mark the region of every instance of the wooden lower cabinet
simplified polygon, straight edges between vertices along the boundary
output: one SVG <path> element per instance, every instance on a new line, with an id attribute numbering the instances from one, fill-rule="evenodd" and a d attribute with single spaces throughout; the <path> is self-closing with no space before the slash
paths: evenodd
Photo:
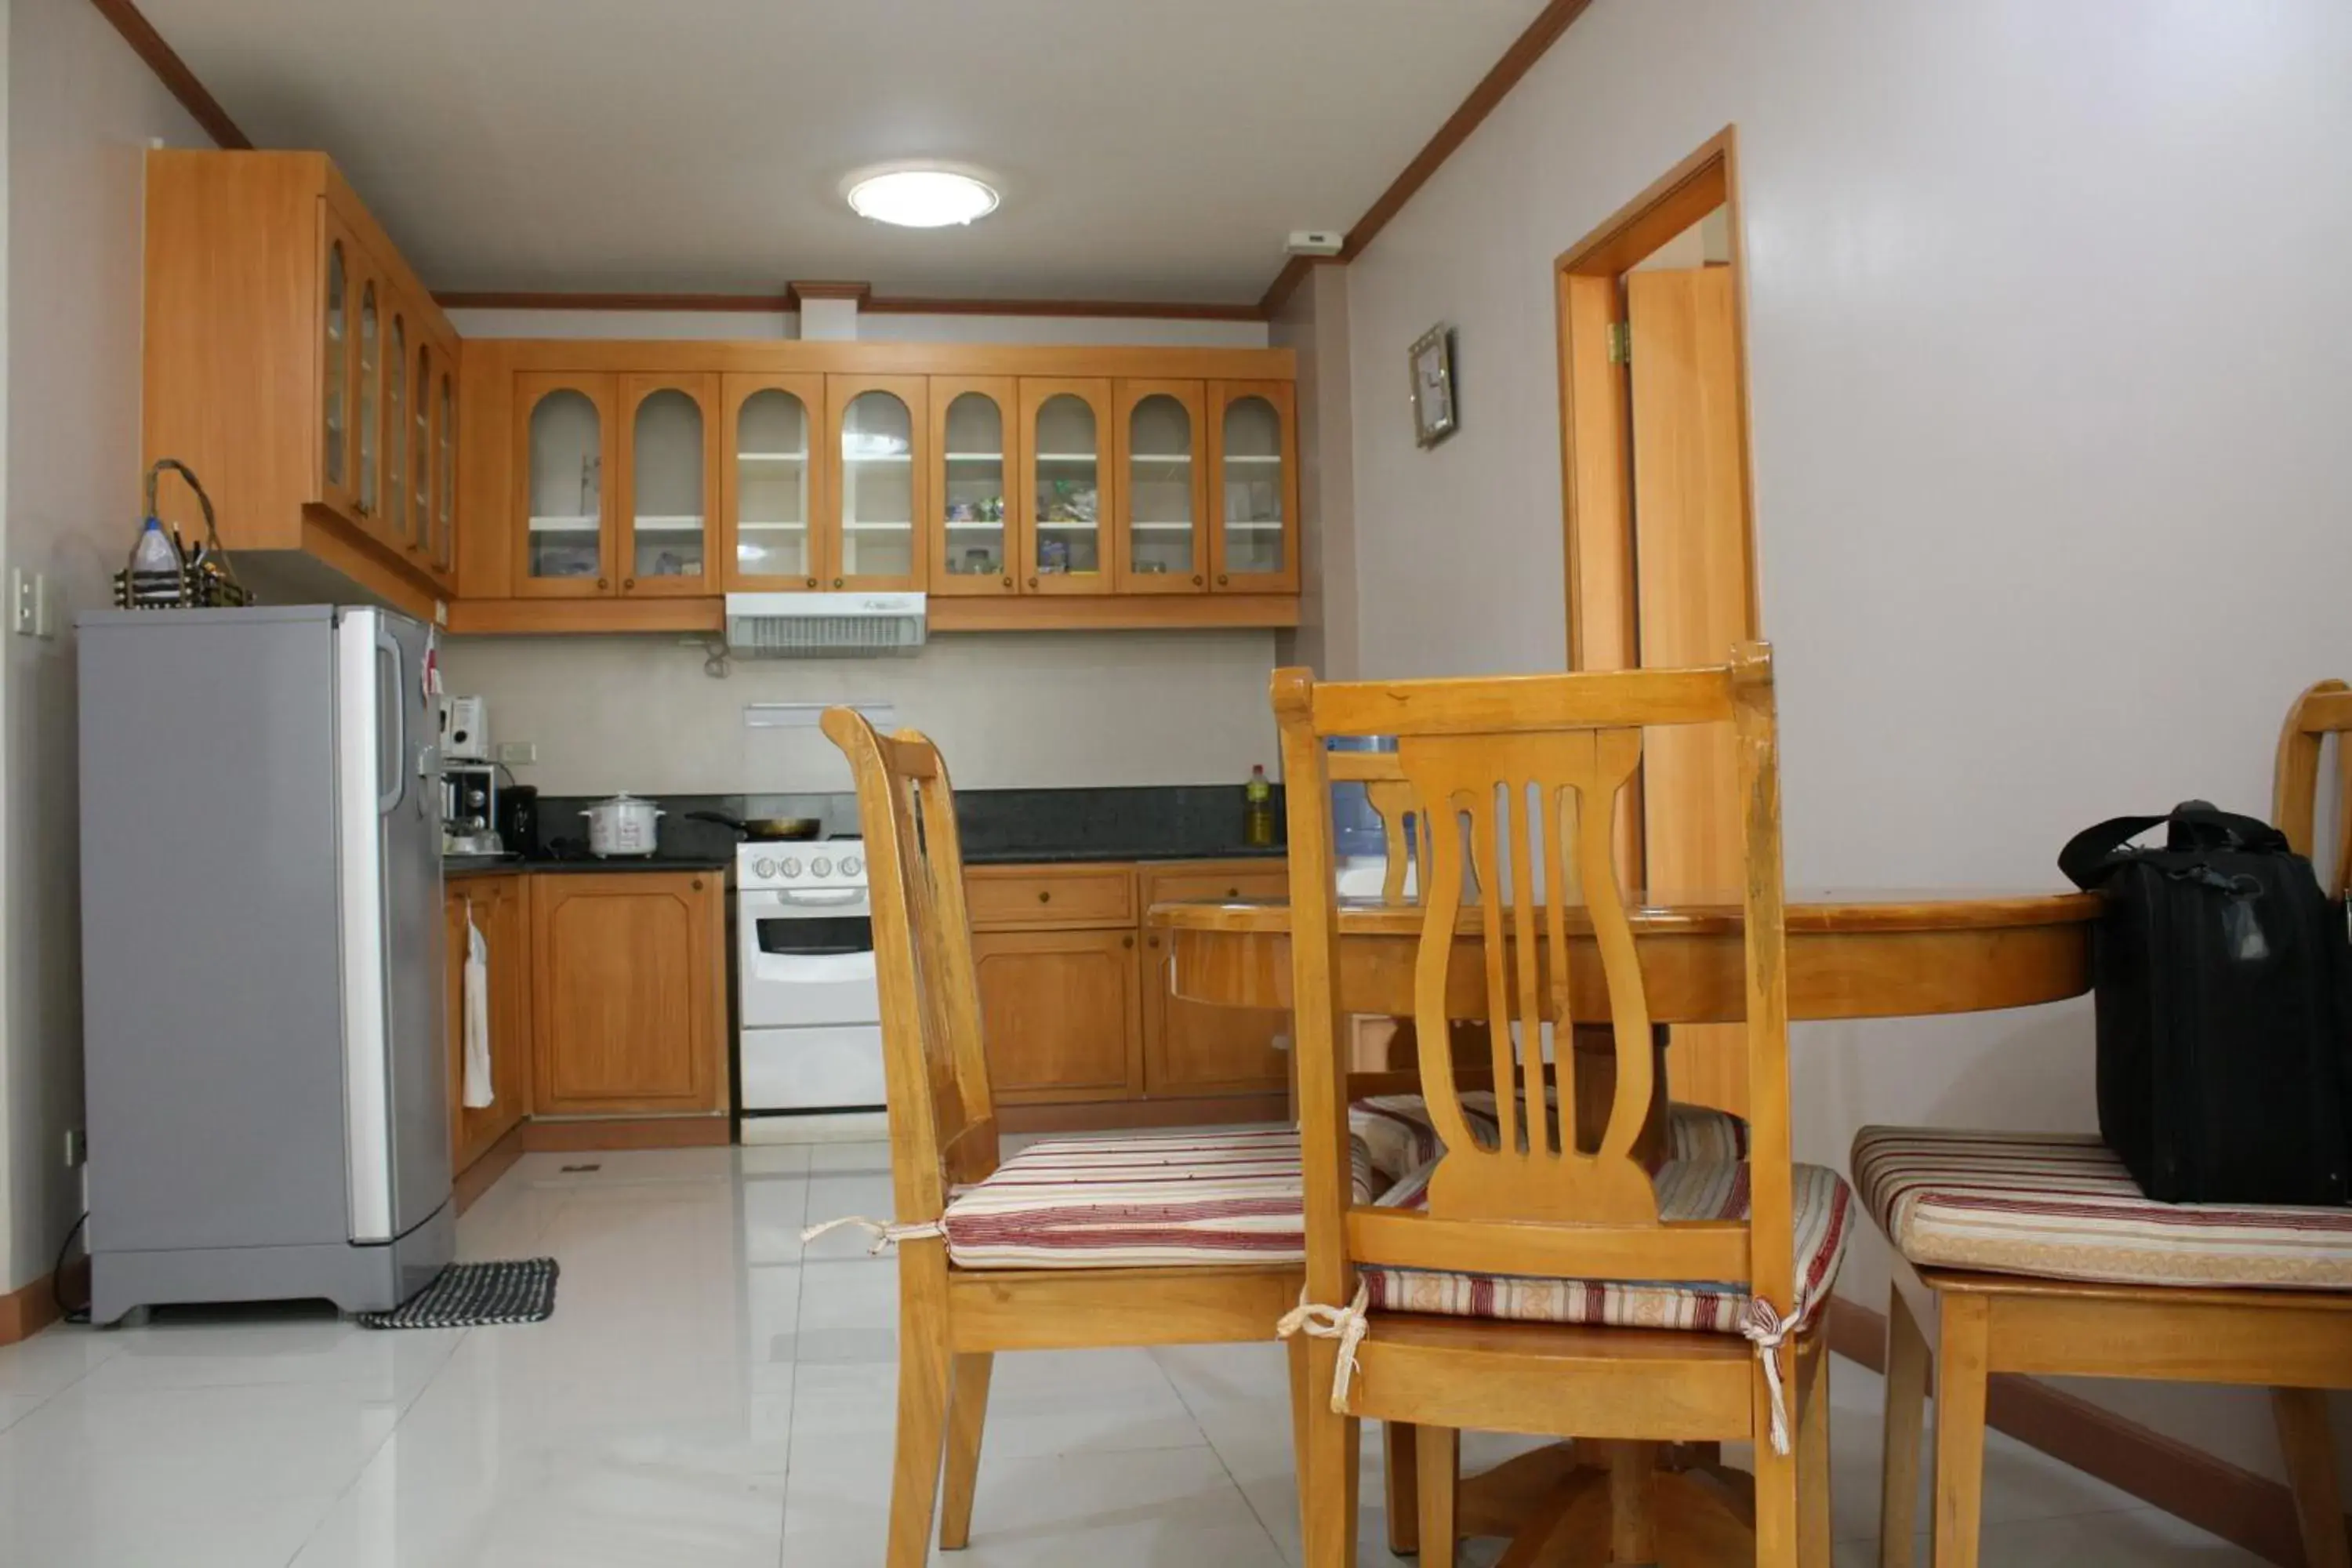
<path id="1" fill-rule="evenodd" d="M 1134 1098 L 1143 1092 L 1135 931 L 1131 930 L 983 931 L 973 936 L 974 963 L 992 1087 L 998 1101 L 1010 1104 Z"/>
<path id="2" fill-rule="evenodd" d="M 967 874 L 976 973 L 992 1084 L 996 1100 L 1006 1106 L 1281 1094 L 1287 1088 L 1287 1013 L 1225 1009 L 1181 1001 L 1171 994 L 1165 939 L 1143 923 L 1154 901 L 1215 897 L 1280 897 L 1287 885 L 1281 861 L 982 867 Z"/>
<path id="3" fill-rule="evenodd" d="M 446 998 L 453 1172 L 461 1173 L 531 1111 L 530 959 L 527 879 L 520 875 L 503 874 L 453 879 L 445 890 Z M 487 1107 L 468 1108 L 463 1102 L 465 1037 L 464 982 L 469 921 L 483 933 L 487 948 L 488 1023 L 492 1100 Z"/>
<path id="4" fill-rule="evenodd" d="M 725 1111 L 727 1103 L 723 875 L 717 872 L 635 872 L 542 874 L 531 878 L 535 1113 L 543 1116 Z"/>

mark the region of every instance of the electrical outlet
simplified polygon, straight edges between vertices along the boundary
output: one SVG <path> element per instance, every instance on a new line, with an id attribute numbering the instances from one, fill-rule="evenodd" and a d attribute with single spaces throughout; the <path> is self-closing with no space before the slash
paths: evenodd
<path id="1" fill-rule="evenodd" d="M 87 1135 L 83 1129 L 74 1128 L 67 1131 L 64 1136 L 64 1162 L 67 1168 L 75 1169 L 86 1163 L 88 1156 Z"/>
<path id="2" fill-rule="evenodd" d="M 510 742 L 499 743 L 497 748 L 499 762 L 510 765 L 525 765 L 537 763 L 537 747 L 534 742 Z"/>
<path id="3" fill-rule="evenodd" d="M 35 636 L 38 620 L 37 607 L 41 582 L 37 574 L 29 574 L 21 568 L 11 568 L 9 581 L 14 629 L 17 635 Z"/>

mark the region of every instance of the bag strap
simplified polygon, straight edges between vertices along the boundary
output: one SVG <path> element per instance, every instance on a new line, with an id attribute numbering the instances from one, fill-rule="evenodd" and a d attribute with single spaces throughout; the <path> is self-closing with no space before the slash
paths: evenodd
<path id="1" fill-rule="evenodd" d="M 2061 872 L 2077 886 L 2087 890 L 2101 885 L 2123 858 L 2119 852 L 2130 840 L 2160 825 L 2170 825 L 2168 848 L 2179 851 L 2211 847 L 2257 852 L 2284 852 L 2289 847 L 2284 835 L 2273 826 L 2254 817 L 2221 811 L 2206 801 L 2184 801 L 2167 815 L 2116 817 L 2086 828 L 2074 837 L 2062 850 L 2058 862 Z"/>

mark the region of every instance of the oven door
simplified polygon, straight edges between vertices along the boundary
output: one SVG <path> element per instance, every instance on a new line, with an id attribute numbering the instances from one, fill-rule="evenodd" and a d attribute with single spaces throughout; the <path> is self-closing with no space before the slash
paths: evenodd
<path id="1" fill-rule="evenodd" d="M 814 1026 L 879 1024 L 879 1011 L 870 910 L 864 890 L 744 890 L 738 893 L 738 931 L 741 1026 L 745 1029 Z"/>

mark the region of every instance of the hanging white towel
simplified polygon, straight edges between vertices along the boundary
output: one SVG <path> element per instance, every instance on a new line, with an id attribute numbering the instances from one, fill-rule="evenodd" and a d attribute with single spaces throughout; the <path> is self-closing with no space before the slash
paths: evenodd
<path id="1" fill-rule="evenodd" d="M 488 943 L 474 921 L 469 903 L 467 910 L 468 949 L 463 973 L 464 1069 L 461 1100 L 465 1107 L 477 1109 L 490 1106 L 495 1100 L 489 1047 Z"/>

